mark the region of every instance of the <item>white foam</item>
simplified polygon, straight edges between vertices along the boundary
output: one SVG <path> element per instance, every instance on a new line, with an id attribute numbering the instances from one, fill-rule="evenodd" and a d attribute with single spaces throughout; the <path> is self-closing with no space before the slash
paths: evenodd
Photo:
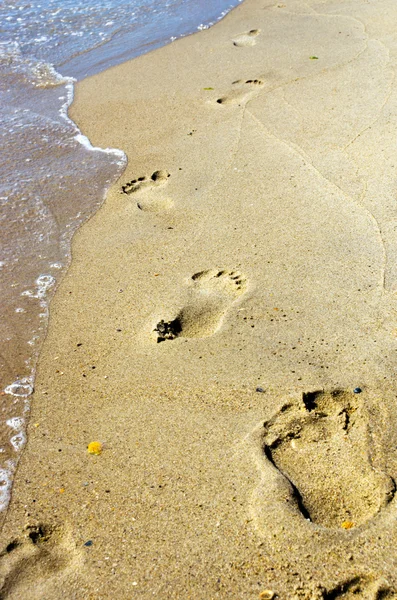
<path id="1" fill-rule="evenodd" d="M 4 511 L 7 507 L 9 503 L 12 485 L 13 477 L 15 470 L 16 466 L 14 462 L 9 459 L 6 463 L 6 468 L 0 468 L 0 511 Z"/>
<path id="2" fill-rule="evenodd" d="M 74 137 L 79 143 L 88 149 L 91 150 L 102 152 L 109 154 L 113 154 L 119 157 L 123 162 L 126 161 L 126 155 L 122 150 L 110 148 L 93 147 L 87 136 L 79 132 Z"/>
<path id="3" fill-rule="evenodd" d="M 56 279 L 51 275 L 40 275 L 36 281 L 37 289 L 37 293 L 36 297 L 40 299 L 45 298 L 47 294 L 49 289 L 55 285 Z"/>
<path id="4" fill-rule="evenodd" d="M 8 419 L 6 422 L 7 425 L 13 429 L 18 432 L 22 429 L 25 423 L 25 421 L 23 417 L 15 417 Z"/>
<path id="5" fill-rule="evenodd" d="M 66 99 L 59 111 L 62 118 L 64 118 L 68 123 L 72 125 L 76 132 L 74 139 L 87 149 L 91 151 L 100 152 L 113 155 L 119 158 L 118 165 L 121 167 L 127 164 L 127 159 L 126 155 L 122 150 L 114 148 L 102 148 L 93 146 L 88 137 L 84 135 L 73 121 L 68 117 L 68 107 L 72 104 L 74 96 L 74 82 L 77 81 L 73 78 L 68 78 L 68 81 L 65 86 L 67 93 Z"/>
<path id="6" fill-rule="evenodd" d="M 36 292 L 29 290 L 25 290 L 21 292 L 21 296 L 35 298 L 40 299 L 44 299 L 48 292 L 48 290 L 54 286 L 56 282 L 56 278 L 51 275 L 42 274 L 35 281 L 37 288 Z"/>
<path id="7" fill-rule="evenodd" d="M 20 452 L 22 450 L 26 443 L 26 436 L 24 432 L 20 431 L 10 439 L 10 442 L 16 452 Z"/>
<path id="8" fill-rule="evenodd" d="M 4 389 L 4 393 L 19 397 L 28 397 L 33 393 L 34 389 L 32 379 L 31 377 L 28 377 L 17 380 Z"/>
<path id="9" fill-rule="evenodd" d="M 65 77 L 58 73 L 52 65 L 44 61 L 40 61 L 32 66 L 32 74 L 34 75 L 35 79 L 34 83 L 35 87 L 47 88 L 56 86 L 68 83 L 70 79 L 69 77 Z"/>

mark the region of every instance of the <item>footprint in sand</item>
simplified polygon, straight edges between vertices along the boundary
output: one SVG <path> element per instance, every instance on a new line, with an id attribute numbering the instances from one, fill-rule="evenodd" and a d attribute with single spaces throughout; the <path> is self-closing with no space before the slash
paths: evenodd
<path id="1" fill-rule="evenodd" d="M 57 582 L 61 572 L 75 571 L 80 563 L 81 555 L 76 549 L 71 539 L 60 529 L 41 524 L 27 528 L 24 536 L 10 542 L 0 554 L 0 599 L 18 599 L 22 598 L 37 599 L 46 597 L 46 590 L 51 581 Z"/>
<path id="2" fill-rule="evenodd" d="M 257 96 L 265 84 L 261 79 L 249 79 L 247 80 L 238 80 L 232 83 L 233 87 L 229 94 L 226 95 L 217 99 L 216 103 L 223 105 L 235 104 L 240 105 L 245 103 Z"/>
<path id="3" fill-rule="evenodd" d="M 148 198 L 143 198 L 137 203 L 137 207 L 144 212 L 148 212 L 159 213 L 167 211 L 174 207 L 174 202 L 171 198 L 165 197 L 146 197 Z"/>
<path id="4" fill-rule="evenodd" d="M 144 176 L 132 180 L 123 185 L 121 189 L 123 193 L 129 195 L 136 192 L 140 190 L 156 187 L 158 187 L 165 184 L 170 176 L 169 172 L 164 170 L 160 170 L 154 172 L 150 177 Z"/>
<path id="5" fill-rule="evenodd" d="M 233 39 L 233 45 L 237 47 L 248 47 L 256 45 L 256 37 L 259 35 L 260 31 L 259 29 L 253 29 L 245 33 L 240 34 Z"/>
<path id="6" fill-rule="evenodd" d="M 357 575 L 357 576 L 347 580 L 330 590 L 323 593 L 321 597 L 324 600 L 332 600 L 343 599 L 347 600 L 351 599 L 370 600 L 391 600 L 396 598 L 396 594 L 389 586 L 386 582 L 371 575 Z"/>
<path id="7" fill-rule="evenodd" d="M 395 487 L 393 479 L 373 466 L 371 453 L 372 443 L 366 414 L 359 396 L 347 391 L 337 390 L 329 393 L 321 391 L 303 394 L 301 402 L 287 404 L 269 421 L 264 424 L 263 449 L 265 456 L 283 476 L 280 485 L 286 487 L 284 482 L 289 482 L 291 498 L 305 518 L 328 528 L 342 528 L 346 530 L 361 525 L 381 510 L 394 497 Z"/>
<path id="8" fill-rule="evenodd" d="M 161 320 L 156 326 L 153 333 L 157 342 L 174 339 L 178 337 L 191 338 L 195 337 L 200 338 L 211 336 L 219 329 L 226 313 L 234 301 L 246 291 L 247 285 L 246 279 L 238 271 L 214 270 L 201 271 L 190 278 L 186 305 L 181 309 L 175 318 L 169 321 Z"/>
<path id="9" fill-rule="evenodd" d="M 389 585 L 385 579 L 374 574 L 358 574 L 352 577 L 348 578 L 327 590 L 322 586 L 312 581 L 296 587 L 290 600 L 350 600 L 391 600 L 396 598 L 395 592 Z M 268 598 L 270 594 L 263 597 Z"/>

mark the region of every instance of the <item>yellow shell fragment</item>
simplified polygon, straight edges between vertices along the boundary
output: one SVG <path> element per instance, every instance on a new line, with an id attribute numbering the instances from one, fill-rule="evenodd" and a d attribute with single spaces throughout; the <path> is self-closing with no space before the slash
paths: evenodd
<path id="1" fill-rule="evenodd" d="M 90 443 L 89 444 L 87 448 L 89 454 L 96 455 L 100 455 L 102 452 L 102 446 L 101 442 L 95 441 L 94 441 Z"/>
<path id="2" fill-rule="evenodd" d="M 354 523 L 350 521 L 344 521 L 343 523 L 342 521 L 341 527 L 347 530 L 348 529 L 350 529 L 354 527 Z"/>
<path id="3" fill-rule="evenodd" d="M 259 599 L 262 600 L 273 600 L 275 597 L 275 592 L 272 590 L 268 590 L 270 589 L 262 591 L 259 595 Z"/>

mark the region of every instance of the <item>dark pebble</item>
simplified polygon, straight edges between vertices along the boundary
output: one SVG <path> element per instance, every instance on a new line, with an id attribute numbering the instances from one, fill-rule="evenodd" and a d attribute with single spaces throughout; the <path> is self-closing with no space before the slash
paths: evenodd
<path id="1" fill-rule="evenodd" d="M 265 392 L 265 389 L 261 387 L 257 387 L 256 390 L 256 392 L 263 393 Z"/>
<path id="2" fill-rule="evenodd" d="M 92 540 L 88 540 L 88 541 L 84 543 L 84 546 L 89 547 L 93 545 L 93 541 Z"/>
<path id="3" fill-rule="evenodd" d="M 362 392 L 362 389 L 359 387 L 357 387 L 352 391 L 356 394 L 358 394 Z"/>

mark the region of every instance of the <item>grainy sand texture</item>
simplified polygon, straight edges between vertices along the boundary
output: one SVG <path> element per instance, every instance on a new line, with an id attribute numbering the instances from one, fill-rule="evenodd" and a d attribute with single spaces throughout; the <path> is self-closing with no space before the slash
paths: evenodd
<path id="1" fill-rule="evenodd" d="M 72 264 L 52 302 L 49 333 L 40 360 L 27 443 L 1 536 L 0 597 L 14 599 L 186 599 L 376 600 L 397 598 L 397 407 L 396 396 L 397 304 L 397 120 L 397 5 L 395 0 L 281 0 L 247 0 L 216 26 L 78 83 L 71 115 L 95 146 L 123 148 L 129 164 L 97 214 L 75 235 Z M 102 444 L 101 454 L 88 454 L 87 445 L 95 440 Z"/>

